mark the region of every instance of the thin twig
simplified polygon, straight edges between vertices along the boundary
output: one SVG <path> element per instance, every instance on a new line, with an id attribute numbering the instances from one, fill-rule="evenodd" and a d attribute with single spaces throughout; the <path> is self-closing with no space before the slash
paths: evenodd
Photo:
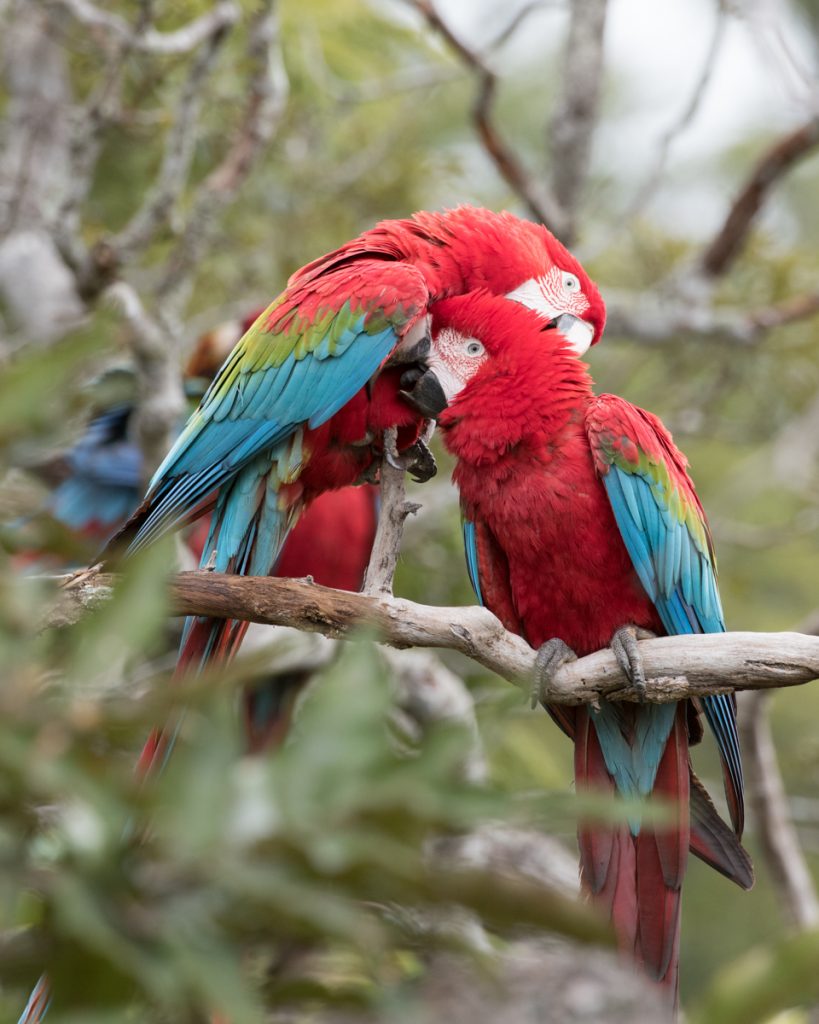
<path id="1" fill-rule="evenodd" d="M 398 465 L 394 465 L 386 456 L 382 458 L 380 470 L 380 505 L 378 525 L 362 589 L 363 593 L 374 596 L 391 596 L 393 592 L 393 580 L 401 544 L 404 523 L 408 515 L 417 511 L 419 506 L 405 501 L 405 470 Z M 390 428 L 384 432 L 384 451 L 392 456 L 396 453 L 397 428 Z"/>
<path id="2" fill-rule="evenodd" d="M 531 14 L 549 7 L 560 6 L 553 0 L 533 0 L 525 4 L 512 16 L 507 25 L 503 27 L 491 41 L 482 48 L 482 55 L 484 59 L 505 45 L 518 30 Z"/>
<path id="3" fill-rule="evenodd" d="M 424 17 L 430 27 L 441 36 L 476 79 L 478 87 L 472 114 L 474 124 L 484 149 L 505 181 L 526 205 L 533 217 L 545 224 L 557 237 L 562 237 L 566 226 L 564 213 L 554 196 L 543 186 L 535 181 L 500 134 L 494 122 L 494 103 L 497 85 L 497 76 L 487 65 L 481 56 L 454 33 L 439 13 L 432 0 L 407 0 Z"/>
<path id="4" fill-rule="evenodd" d="M 768 332 L 778 327 L 810 319 L 819 313 L 819 292 L 811 292 L 789 298 L 778 303 L 749 310 L 740 308 L 712 306 L 709 301 L 702 303 L 685 302 L 681 297 L 648 290 L 638 293 L 610 288 L 606 290 L 607 314 L 606 337 L 652 344 L 676 343 L 681 339 L 707 340 L 743 347 L 752 346 L 762 341 Z"/>
<path id="5" fill-rule="evenodd" d="M 729 269 L 739 254 L 756 219 L 770 192 L 780 179 L 819 144 L 819 115 L 814 115 L 803 125 L 777 141 L 759 160 L 734 201 L 724 222 L 701 258 L 700 267 L 703 274 L 710 278 L 721 276 Z"/>
<path id="6" fill-rule="evenodd" d="M 713 76 L 718 63 L 718 56 L 725 34 L 728 18 L 725 2 L 718 2 L 714 27 L 705 57 L 697 80 L 687 103 L 680 115 L 666 130 L 659 142 L 656 162 L 646 181 L 640 189 L 622 218 L 618 218 L 617 228 L 621 229 L 649 204 L 662 182 L 672 145 L 688 127 L 696 115 Z"/>
<path id="7" fill-rule="evenodd" d="M 83 26 L 104 31 L 120 42 L 126 42 L 141 52 L 167 56 L 184 54 L 194 50 L 215 33 L 235 23 L 241 15 L 240 7 L 232 0 L 221 0 L 212 9 L 181 28 L 168 32 L 162 32 L 151 26 L 143 33 L 135 37 L 132 28 L 125 19 L 116 14 L 101 9 L 88 0 L 51 0 L 51 2 L 64 8 Z"/>
<path id="8" fill-rule="evenodd" d="M 333 590 L 304 581 L 263 577 L 240 577 L 201 570 L 172 576 L 169 587 L 174 614 L 229 618 L 294 627 L 338 638 L 348 636 L 363 627 L 374 629 L 383 641 L 395 647 L 432 647 L 459 651 L 503 678 L 529 692 L 536 652 L 521 638 L 505 630 L 489 610 L 478 607 L 432 607 L 386 596 L 376 597 Z M 738 689 L 764 689 L 803 684 L 819 677 L 819 638 L 797 633 L 721 633 L 657 638 L 640 642 L 647 678 L 647 700 L 662 702 Z M 559 668 L 544 697 L 550 703 L 581 704 L 602 698 L 637 701 L 641 696 L 625 679 L 612 652 L 606 649 Z M 97 605 L 108 597 L 117 578 L 89 570 L 75 577 L 67 577 L 56 605 L 42 623 L 43 628 L 64 626 L 80 620 L 88 604 Z"/>

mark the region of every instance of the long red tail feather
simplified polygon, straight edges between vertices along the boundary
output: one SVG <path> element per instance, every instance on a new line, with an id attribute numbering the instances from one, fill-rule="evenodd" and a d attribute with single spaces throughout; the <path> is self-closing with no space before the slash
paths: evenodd
<path id="1" fill-rule="evenodd" d="M 658 768 L 653 794 L 673 806 L 674 821 L 659 827 L 642 822 L 635 836 L 627 823 L 611 826 L 596 824 L 581 825 L 578 834 L 581 857 L 581 877 L 584 890 L 610 915 L 620 946 L 649 976 L 666 988 L 675 1004 L 677 1000 L 681 890 L 686 868 L 689 842 L 689 764 L 685 706 L 681 703 Z M 575 771 L 578 791 L 615 794 L 615 783 L 609 775 L 597 735 L 587 711 L 577 713 L 575 739 Z"/>

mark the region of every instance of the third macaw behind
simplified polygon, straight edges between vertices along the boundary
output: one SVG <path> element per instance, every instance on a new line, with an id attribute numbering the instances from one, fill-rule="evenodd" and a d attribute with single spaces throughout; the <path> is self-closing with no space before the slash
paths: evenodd
<path id="1" fill-rule="evenodd" d="M 588 371 L 559 329 L 549 329 L 528 311 L 478 294 L 445 300 L 433 307 L 433 340 L 428 365 L 449 404 L 438 417 L 446 446 L 458 461 L 453 475 L 460 491 L 468 569 L 478 597 L 511 630 L 540 650 L 538 661 L 546 678 L 567 660 L 611 645 L 635 686 L 644 681 L 636 638 L 643 632 L 674 634 L 724 630 L 710 534 L 683 457 L 658 418 L 613 395 L 594 396 Z M 554 719 L 574 741 L 576 788 L 620 794 L 635 802 L 654 794 L 674 801 L 674 823 L 661 827 L 642 822 L 638 806 L 622 826 L 580 826 L 579 839 L 583 887 L 610 913 L 621 944 L 651 976 L 677 995 L 681 887 L 689 849 L 745 888 L 753 883 L 751 864 L 734 833 L 720 818 L 690 767 L 688 749 L 701 735 L 695 703 L 633 704 L 601 701 L 599 707 L 549 707 Z M 738 835 L 743 825 L 742 774 L 732 696 L 718 696 L 700 702 L 721 748 L 730 815 Z"/>

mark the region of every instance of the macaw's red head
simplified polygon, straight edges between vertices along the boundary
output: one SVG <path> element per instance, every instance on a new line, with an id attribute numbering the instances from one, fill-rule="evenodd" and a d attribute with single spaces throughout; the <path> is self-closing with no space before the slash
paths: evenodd
<path id="1" fill-rule="evenodd" d="M 186 392 L 189 397 L 200 398 L 237 343 L 264 310 L 258 307 L 241 320 L 233 320 L 222 322 L 200 336 L 194 346 L 183 369 L 183 374 L 186 384 Z"/>
<path id="2" fill-rule="evenodd" d="M 485 292 L 475 292 L 439 301 L 431 307 L 431 345 L 426 361 L 427 369 L 406 396 L 425 416 L 440 419 L 444 425 L 468 404 L 481 407 L 481 417 L 518 416 L 523 406 L 548 403 L 557 392 L 590 387 L 585 364 L 580 360 L 575 342 L 578 319 L 570 313 L 548 321 L 533 310 Z"/>
<path id="3" fill-rule="evenodd" d="M 446 245 L 456 260 L 463 279 L 461 290 L 466 293 L 484 289 L 495 295 L 502 295 L 531 309 L 546 321 L 553 321 L 566 313 L 578 319 L 571 343 L 581 353 L 600 340 L 605 323 L 605 305 L 598 289 L 579 262 L 544 226 L 520 219 L 507 212 L 498 213 L 474 207 L 461 207 L 441 215 L 446 231 Z M 422 222 L 425 215 L 417 214 L 413 219 Z"/>

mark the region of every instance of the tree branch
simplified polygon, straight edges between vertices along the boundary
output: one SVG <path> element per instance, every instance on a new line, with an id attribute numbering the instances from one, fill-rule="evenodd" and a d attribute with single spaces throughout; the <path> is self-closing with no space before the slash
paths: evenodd
<path id="1" fill-rule="evenodd" d="M 478 607 L 431 607 L 404 600 L 337 591 L 299 580 L 223 575 L 202 570 L 178 574 L 170 579 L 170 596 L 174 614 L 232 618 L 294 627 L 338 638 L 348 636 L 363 627 L 374 629 L 385 642 L 396 647 L 433 647 L 458 651 L 528 692 L 536 653 L 522 638 L 506 631 L 489 610 Z M 731 633 L 665 637 L 640 642 L 646 669 L 648 700 L 662 702 L 736 689 L 764 689 L 803 684 L 819 677 L 819 638 L 796 633 Z M 640 698 L 622 674 L 611 651 L 603 650 L 561 667 L 546 693 L 547 702 L 565 704 L 589 703 L 601 698 L 635 701 Z M 65 579 L 57 602 L 42 627 L 63 627 L 79 620 L 86 609 L 108 598 L 116 577 L 89 570 Z"/>
<path id="2" fill-rule="evenodd" d="M 550 130 L 550 145 L 553 189 L 555 197 L 565 216 L 563 242 L 571 244 L 576 233 L 578 207 L 588 177 L 592 140 L 597 119 L 604 64 L 603 45 L 607 5 L 607 0 L 575 0 L 570 6 L 570 23 L 560 80 L 562 85 L 555 107 Z"/>
<path id="3" fill-rule="evenodd" d="M 804 929 L 815 927 L 819 922 L 819 899 L 802 851 L 793 822 L 788 812 L 787 800 L 768 721 L 769 694 L 762 690 L 742 695 L 739 720 L 741 745 L 743 751 L 750 801 L 760 842 L 786 917 L 791 925 Z"/>
<path id="4" fill-rule="evenodd" d="M 380 508 L 377 528 L 362 590 L 366 594 L 374 596 L 391 596 L 393 592 L 393 579 L 399 555 L 404 523 L 408 515 L 418 511 L 419 505 L 405 501 L 405 470 L 398 465 L 394 465 L 383 456 L 380 469 Z M 384 448 L 392 454 L 397 454 L 396 444 L 397 428 L 389 428 L 384 435 Z"/>
<path id="5" fill-rule="evenodd" d="M 130 346 L 136 370 L 138 391 L 137 433 L 144 458 L 143 473 L 148 480 L 169 449 L 180 418 L 185 410 L 185 400 L 176 348 L 170 341 L 160 324 L 146 310 L 136 289 L 127 281 L 118 281 L 107 289 L 105 296 L 117 306 L 131 329 Z"/>
<path id="6" fill-rule="evenodd" d="M 241 12 L 237 4 L 231 0 L 222 0 L 212 9 L 181 28 L 168 32 L 162 32 L 151 26 L 143 33 L 135 34 L 132 28 L 124 18 L 99 8 L 88 0 L 50 0 L 68 11 L 79 23 L 88 28 L 101 30 L 141 52 L 159 55 L 180 55 L 193 51 L 210 36 L 229 27 L 237 21 Z"/>
<path id="7" fill-rule="evenodd" d="M 775 184 L 801 159 L 810 153 L 819 143 L 819 115 L 814 115 L 804 125 L 777 141 L 760 159 L 733 203 L 725 221 L 701 258 L 701 271 L 707 277 L 712 278 L 720 276 L 728 270 L 739 254 L 758 214 Z"/>
<path id="8" fill-rule="evenodd" d="M 790 298 L 779 303 L 750 310 L 733 307 L 714 307 L 709 303 L 688 302 L 679 297 L 646 291 L 638 295 L 609 287 L 606 291 L 607 311 L 606 337 L 653 344 L 677 343 L 681 338 L 718 342 L 742 347 L 756 345 L 774 328 L 809 319 L 819 314 L 819 292 L 812 292 Z"/>
<path id="9" fill-rule="evenodd" d="M 183 191 L 187 182 L 195 145 L 200 111 L 204 94 L 204 83 L 214 67 L 220 48 L 226 37 L 230 24 L 218 21 L 192 63 L 186 82 L 181 91 L 173 123 L 167 134 L 162 162 L 157 179 L 142 205 L 124 228 L 110 243 L 120 258 L 145 248 L 161 225 L 165 222 Z"/>

